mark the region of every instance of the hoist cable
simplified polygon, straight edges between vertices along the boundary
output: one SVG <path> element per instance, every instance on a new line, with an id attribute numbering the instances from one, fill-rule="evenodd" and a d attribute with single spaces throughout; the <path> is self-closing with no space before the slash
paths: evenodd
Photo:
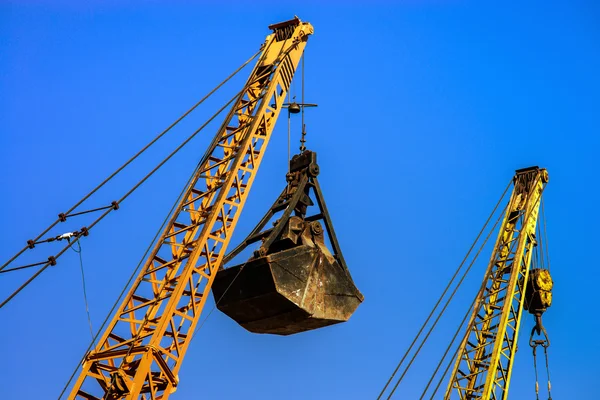
<path id="1" fill-rule="evenodd" d="M 469 249 L 467 253 L 459 265 L 450 281 L 442 293 L 425 321 L 422 325 L 419 331 L 406 351 L 384 387 L 377 398 L 377 400 L 381 399 L 390 384 L 406 358 L 418 340 L 420 336 L 432 317 L 456 278 L 484 231 L 510 187 L 512 180 L 511 180 L 506 187 L 499 200 L 484 224 L 483 228 L 482 228 Z"/>
<path id="2" fill-rule="evenodd" d="M 161 138 L 199 106 L 232 78 L 262 52 L 262 45 L 261 49 L 255 53 L 252 57 L 245 62 L 206 95 L 183 114 L 164 130 L 109 176 L 74 205 L 63 215 L 66 217 L 83 214 L 84 212 L 73 214 L 69 214 L 73 211 L 124 169 Z M 32 242 L 36 242 L 47 233 L 63 219 L 59 218 L 38 235 Z M 28 249 L 31 247 L 28 245 L 23 248 L 15 255 L 0 267 L 0 271 L 12 262 Z M 100 210 L 96 209 L 88 212 Z"/>
<path id="3" fill-rule="evenodd" d="M 119 205 L 145 182 L 150 177 L 187 144 L 203 129 L 213 120 L 228 106 L 239 96 L 237 94 L 222 107 L 199 128 L 194 132 L 144 177 L 118 201 Z M 52 257 L 32 276 L 23 284 L 18 288 L 0 304 L 0 309 L 5 305 L 21 291 L 40 275 L 44 271 L 50 266 L 56 264 L 56 260 L 69 248 L 82 237 L 80 236 L 66 246 L 56 255 Z M 107 215 L 116 208 L 111 208 L 107 210 L 90 225 L 87 229 L 88 232 L 99 222 L 107 216 Z"/>
<path id="4" fill-rule="evenodd" d="M 547 349 L 548 346 L 544 346 L 545 361 L 547 374 L 548 380 L 547 386 L 548 390 L 548 400 L 552 400 L 551 392 L 551 388 L 550 371 L 548 358 Z"/>
<path id="5" fill-rule="evenodd" d="M 78 370 L 80 365 L 82 365 L 88 353 L 91 349 L 114 311 L 128 288 L 144 262 L 153 245 L 159 236 L 185 193 L 202 166 L 206 161 L 218 143 L 218 136 L 215 136 L 206 152 L 187 182 L 170 211 L 167 215 L 152 241 L 146 250 L 137 267 L 133 272 L 118 298 L 115 302 L 93 340 L 88 347 L 84 355 L 68 380 L 59 396 L 61 398 L 72 381 Z M 241 91 L 220 110 L 212 117 L 214 118 L 228 105 L 237 98 L 242 98 L 244 94 L 247 90 L 249 85 L 246 85 L 242 91 Z M 291 45 L 284 53 L 283 48 L 280 53 L 282 60 L 296 45 Z M 271 74 L 269 71 L 266 73 L 262 74 L 254 79 L 251 84 Z M 267 47 L 257 65 L 263 61 L 268 49 Z M 150 172 L 137 186 L 141 185 L 154 171 Z M 258 101 L 264 98 L 264 94 L 255 100 Z M 123 197 L 121 201 L 128 197 L 131 191 Z M 230 113 L 237 111 L 232 109 Z M 212 118 L 207 123 L 211 122 Z M 168 158 L 174 154 L 172 153 Z"/>
<path id="6" fill-rule="evenodd" d="M 288 124 L 287 138 L 288 142 L 287 143 L 287 164 L 286 168 L 288 173 L 290 172 L 291 149 L 291 114 L 289 111 L 289 107 L 288 110 L 288 116 L 287 120 Z M 288 104 L 291 104 L 291 91 L 288 91 Z"/>
<path id="7" fill-rule="evenodd" d="M 535 384 L 536 400 L 539 400 L 539 381 L 537 363 L 537 348 L 540 344 L 543 347 L 544 351 L 545 362 L 547 378 L 548 378 L 547 384 L 548 396 L 548 400 L 552 400 L 551 391 L 551 387 L 550 372 L 548 358 L 548 354 L 547 349 L 549 345 L 549 341 L 545 329 L 542 327 L 543 332 L 546 337 L 545 341 L 543 340 L 538 340 L 534 341 L 530 338 L 530 346 L 532 347 L 533 357 L 533 362 L 535 377 Z M 532 332 L 532 338 L 534 333 L 536 328 Z"/>
<path id="8" fill-rule="evenodd" d="M 472 319 L 467 326 L 467 334 L 463 339 L 462 343 L 456 349 L 449 361 L 444 372 L 440 378 L 435 388 L 430 400 L 433 400 L 435 395 L 440 387 L 454 361 L 457 357 L 459 352 L 468 339 L 468 333 L 471 332 L 473 324 L 476 322 Z M 474 303 L 477 304 L 479 303 L 487 284 L 487 280 L 484 279 L 477 295 Z M 531 214 L 531 209 L 530 212 L 524 214 L 523 224 L 527 221 Z M 532 209 L 533 210 L 542 197 L 543 193 L 544 187 L 542 187 L 542 191 Z M 467 311 L 467 315 L 472 313 L 473 304 L 470 309 Z M 486 273 L 486 278 L 490 273 L 491 264 Z M 538 181 L 536 178 L 532 186 L 535 187 Z M 528 209 L 527 204 L 525 207 L 526 211 Z M 510 207 L 510 200 L 507 207 Z"/>
<path id="9" fill-rule="evenodd" d="M 237 279 L 248 262 L 247 260 L 240 268 L 221 296 L 215 302 L 215 303 L 207 315 L 203 320 L 194 330 L 191 337 L 190 342 L 194 339 L 196 335 L 202 328 L 214 311 L 218 305 L 227 293 L 233 284 Z M 288 107 L 288 162 L 287 164 L 289 173 L 290 149 L 290 145 L 291 127 L 290 118 L 291 114 Z M 293 46 L 291 46 L 283 53 L 283 57 L 288 54 L 293 48 Z M 289 91 L 288 89 L 288 103 L 291 104 L 291 86 Z M 227 220 L 230 214 L 233 209 L 231 207 L 227 214 L 227 216 L 223 219 Z M 286 39 L 282 47 L 284 47 L 288 40 Z M 242 175 L 242 180 L 246 173 L 245 170 Z M 279 58 L 282 57 L 282 54 L 280 50 Z M 292 81 L 292 85 L 294 84 Z"/>
<path id="10" fill-rule="evenodd" d="M 301 117 L 302 131 L 304 134 L 305 128 L 305 74 L 305 55 L 303 52 L 301 62 L 301 100 L 302 105 L 301 110 Z"/>
<path id="11" fill-rule="evenodd" d="M 541 222 L 539 221 L 537 222 L 535 236 L 537 244 L 536 253 L 540 253 L 537 256 L 538 260 L 538 264 L 540 268 L 544 268 L 545 267 L 544 258 L 544 245 L 541 234 Z"/>
<path id="12" fill-rule="evenodd" d="M 487 281 L 485 279 L 482 283 L 478 292 L 470 306 L 467 310 L 460 325 L 458 326 L 456 331 L 451 342 L 447 348 L 442 358 L 443 359 L 445 358 L 447 353 L 458 336 L 458 335 L 462 330 L 463 325 L 467 318 L 473 311 L 474 307 L 479 299 L 482 295 L 486 288 Z M 433 400 L 436 394 L 449 371 L 450 367 L 453 365 L 453 361 L 455 361 L 461 346 L 459 345 L 455 350 L 452 356 L 449 360 L 445 369 L 443 373 L 440 377 L 430 399 Z M 440 363 L 436 369 L 432 377 L 433 378 L 437 372 L 442 361 L 440 359 Z M 509 207 L 510 203 L 508 203 L 504 211 Z M 466 336 L 463 340 L 467 340 Z M 501 213 L 500 218 L 503 217 Z M 500 221 L 498 220 L 496 224 Z"/>
<path id="13" fill-rule="evenodd" d="M 122 368 L 125 359 L 129 356 L 134 346 L 134 342 L 138 339 L 148 320 L 148 315 L 146 314 L 143 321 L 130 345 L 126 355 L 122 357 L 118 369 Z M 219 141 L 219 137 L 215 136 L 205 153 L 201 162 L 199 163 L 198 168 L 206 162 L 216 147 Z M 211 310 L 200 326 L 200 329 L 208 319 L 216 307 L 227 291 L 241 272 L 242 267 L 228 287 L 225 292 Z M 290 46 L 284 53 L 283 48 L 289 39 L 286 39 L 282 47 L 278 56 L 278 59 L 282 59 L 296 46 Z M 223 130 L 226 124 L 237 110 L 232 109 L 222 126 L 219 132 Z M 244 95 L 248 88 L 249 84 L 248 83 L 240 93 L 239 91 L 238 102 L 242 100 Z M 254 79 L 254 83 L 272 74 L 271 72 L 267 72 Z M 257 65 L 260 65 L 264 59 L 272 42 L 271 42 L 261 57 Z M 108 397 L 111 393 L 113 389 L 112 383 L 104 397 Z M 252 101 L 257 102 L 264 98 L 264 93 Z M 191 343 L 197 330 L 192 333 Z M 159 299 L 155 298 L 153 305 L 157 303 Z M 212 250 L 213 252 L 217 244 L 216 242 Z M 200 281 L 196 285 L 196 289 L 200 285 Z M 230 209 L 227 215 L 228 217 L 232 210 Z M 242 180 L 245 173 L 245 171 L 242 175 Z M 196 172 L 192 176 L 193 178 L 196 174 Z"/>
<path id="14" fill-rule="evenodd" d="M 396 390 L 424 345 L 433 331 L 460 287 L 471 270 L 481 252 L 494 232 L 494 230 L 504 215 L 504 213 L 508 207 L 508 204 L 501 213 L 476 253 L 454 289 L 440 312 L 424 338 L 406 367 L 387 398 L 390 399 Z M 500 204 L 506 192 L 506 190 L 494 209 L 490 217 L 494 216 L 498 205 Z M 483 228 L 486 229 L 487 221 Z"/>
<path id="15" fill-rule="evenodd" d="M 549 246 L 547 232 L 547 221 L 545 216 L 544 201 L 543 197 L 541 197 L 541 208 L 542 212 L 543 230 L 543 234 L 545 245 L 546 254 L 547 268 L 549 272 L 551 267 L 550 261 L 549 248 Z"/>
<path id="16" fill-rule="evenodd" d="M 216 300 L 211 309 L 206 316 L 202 321 L 194 330 L 191 337 L 190 342 L 195 338 L 197 334 L 203 327 L 222 300 L 239 276 L 246 265 L 250 261 L 246 261 L 240 268 L 232 280 L 226 288 L 220 297 Z M 286 39 L 278 56 L 278 59 L 281 59 L 287 55 L 294 47 L 294 45 L 290 46 L 286 51 L 283 51 L 283 48 L 287 42 L 288 39 Z M 288 139 L 290 135 L 290 114 L 288 110 Z M 229 216 L 233 209 L 231 208 L 223 219 L 226 220 L 230 217 Z M 290 95 L 291 91 L 288 91 L 288 102 L 290 102 Z M 243 180 L 246 173 L 245 170 L 242 175 L 241 180 Z M 200 285 L 200 281 L 196 285 L 196 289 Z M 289 154 L 289 139 L 288 141 L 288 156 Z M 213 247 L 213 252 L 217 244 L 217 242 Z M 207 158 L 210 148 L 206 155 Z M 289 161 L 288 163 L 288 169 L 289 167 Z M 142 327 L 143 325 L 146 321 L 143 322 Z"/>
<path id="17" fill-rule="evenodd" d="M 471 313 L 474 306 L 479 295 L 479 292 L 485 289 L 485 280 L 484 282 L 470 306 L 467 310 L 452 339 L 441 358 L 436 368 L 421 395 L 420 400 L 421 400 L 425 397 L 426 393 L 434 378 L 455 341 L 462 329 L 462 327 Z M 508 205 L 507 205 L 500 214 L 498 218 L 490 230 L 489 233 L 484 242 L 475 256 L 473 261 L 469 267 L 470 268 L 489 239 L 494 231 L 496 227 L 503 217 Z M 465 274 L 469 272 L 467 271 Z"/>
<path id="18" fill-rule="evenodd" d="M 535 376 L 535 386 L 536 400 L 539 400 L 539 386 L 538 379 L 537 360 L 537 354 L 536 349 L 538 348 L 534 346 L 533 349 L 533 361 Z"/>
<path id="19" fill-rule="evenodd" d="M 84 270 L 82 255 L 82 249 L 80 241 L 77 241 L 78 246 L 78 250 L 72 249 L 78 254 L 80 263 L 80 269 L 82 280 L 83 295 L 84 299 L 87 316 L 91 337 L 93 340 L 94 335 L 92 323 L 89 309 L 89 305 L 87 295 L 86 284 Z"/>

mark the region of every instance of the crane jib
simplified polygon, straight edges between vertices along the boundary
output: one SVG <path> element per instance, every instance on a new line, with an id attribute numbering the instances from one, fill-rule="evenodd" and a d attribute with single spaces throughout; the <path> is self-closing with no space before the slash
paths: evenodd
<path id="1" fill-rule="evenodd" d="M 70 394 L 69 399 L 166 398 L 177 389 L 178 373 L 217 273 L 261 162 L 308 38 L 314 32 L 311 24 L 296 19 L 277 27 L 267 37 L 260 57 L 237 100 L 211 143 L 207 156 L 191 181 L 140 273 L 95 347 L 85 358 L 82 369 Z"/>
<path id="2" fill-rule="evenodd" d="M 483 285 L 476 299 L 465 337 L 461 343 L 444 399 L 451 399 L 454 393 L 461 399 L 507 399 L 514 357 L 516 352 L 519 329 L 525 304 L 530 303 L 533 310 L 536 301 L 542 304 L 541 296 L 527 298 L 527 292 L 532 256 L 537 245 L 536 230 L 542 193 L 548 180 L 547 170 L 537 167 L 532 167 L 515 171 L 514 187 L 484 279 Z"/>

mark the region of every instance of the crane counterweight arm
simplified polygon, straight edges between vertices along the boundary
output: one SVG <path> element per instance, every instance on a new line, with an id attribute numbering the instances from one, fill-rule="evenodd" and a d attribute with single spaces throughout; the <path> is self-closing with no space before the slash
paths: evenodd
<path id="1" fill-rule="evenodd" d="M 537 243 L 535 235 L 542 192 L 548 180 L 547 170 L 535 167 L 517 171 L 514 180 L 514 189 L 508 205 L 485 277 L 483 285 L 479 293 L 467 328 L 467 332 L 460 346 L 444 399 L 456 398 L 462 400 L 485 399 L 507 399 L 512 366 L 516 350 L 519 328 L 522 317 L 533 250 Z"/>
<path id="2" fill-rule="evenodd" d="M 199 168 L 140 273 L 95 347 L 87 356 L 69 399 L 166 399 L 177 387 L 179 370 L 218 270 L 260 164 L 308 38 L 313 32 L 312 26 L 297 19 L 271 26 L 274 32 L 267 37 L 261 57 L 251 73 L 244 90 L 232 108 L 219 130 Z M 211 346 L 204 342 L 201 346 Z"/>

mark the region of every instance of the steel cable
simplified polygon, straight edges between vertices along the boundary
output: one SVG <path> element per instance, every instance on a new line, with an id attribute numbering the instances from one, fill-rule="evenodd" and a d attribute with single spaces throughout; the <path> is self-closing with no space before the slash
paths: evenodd
<path id="1" fill-rule="evenodd" d="M 136 159 L 143 153 L 160 139 L 199 106 L 232 78 L 262 52 L 262 46 L 255 54 L 232 73 L 206 95 L 183 114 L 164 130 L 109 176 L 74 205 L 63 215 L 67 217 L 75 215 L 70 215 L 70 213 L 83 203 Z M 0 267 L 0 272 L 2 270 L 27 250 L 31 247 L 28 245 L 23 248 L 15 255 Z M 32 241 L 36 242 L 61 221 L 61 217 L 44 230 Z M 82 214 L 77 212 L 77 215 Z"/>
<path id="2" fill-rule="evenodd" d="M 446 287 L 440 296 L 436 303 L 407 350 L 406 351 L 392 374 L 377 398 L 377 400 L 381 399 L 387 389 L 406 358 L 418 340 L 420 336 L 432 317 L 456 278 L 484 231 L 510 187 L 512 180 L 511 180 L 506 187 L 499 200 L 484 224 L 483 228 L 480 231 L 463 259 Z"/>
<path id="3" fill-rule="evenodd" d="M 546 257 L 547 263 L 547 267 L 548 271 L 550 271 L 551 265 L 550 263 L 549 248 L 547 232 L 547 221 L 545 216 L 544 201 L 543 197 L 542 196 L 541 201 L 542 218 L 543 224 L 543 237 L 545 244 Z"/>
<path id="4" fill-rule="evenodd" d="M 194 132 L 181 144 L 174 150 L 132 188 L 126 194 L 122 196 L 118 203 L 122 202 L 127 198 L 170 159 L 186 145 L 203 129 L 213 120 L 228 106 L 237 98 L 237 94 L 222 107 L 198 129 Z M 50 266 L 56 264 L 56 260 L 69 248 L 73 246 L 82 236 L 78 236 L 75 240 L 67 245 L 57 254 L 50 259 L 32 276 L 3 301 L 0 304 L 0 309 L 4 306 L 21 291 L 40 275 L 44 271 Z M 108 209 L 90 225 L 87 229 L 88 232 L 99 222 L 107 216 L 112 211 L 116 209 L 114 208 Z"/>
<path id="5" fill-rule="evenodd" d="M 544 346 L 544 350 L 545 358 L 546 369 L 548 380 L 547 389 L 548 387 L 548 400 L 552 400 L 551 391 L 551 387 L 550 372 L 549 363 L 548 359 L 547 346 Z"/>
<path id="6" fill-rule="evenodd" d="M 145 176 L 132 188 L 115 203 L 120 204 L 132 194 L 136 190 L 149 178 L 163 166 L 170 159 L 186 145 L 201 131 L 211 122 L 226 108 L 237 99 L 245 93 L 246 87 L 234 96 L 200 127 L 195 131 L 164 159 L 152 170 Z M 4 306 L 21 291 L 40 275 L 48 267 L 56 264 L 56 260 L 69 248 L 82 237 L 78 236 L 75 240 L 67 245 L 57 254 L 49 258 L 47 262 L 38 264 L 43 266 L 32 276 L 1 303 L 0 308 Z M 111 212 L 118 207 L 112 207 L 108 209 L 89 226 L 85 229 L 87 233 L 99 222 Z M 203 157 L 206 158 L 216 145 L 218 139 L 216 136 Z M 257 80 L 270 73 L 268 72 L 256 78 Z M 261 95 L 257 100 L 262 99 Z M 291 51 L 291 46 L 287 51 Z"/>
<path id="7" fill-rule="evenodd" d="M 485 289 L 485 280 L 470 306 L 467 310 L 452 339 L 441 358 L 436 368 L 421 395 L 420 400 L 421 400 L 425 397 L 426 393 L 434 378 L 455 341 L 462 328 L 471 312 L 479 295 L 479 293 Z M 499 222 L 502 220 L 503 215 L 507 208 L 507 205 L 500 214 L 498 218 L 490 230 L 488 234 L 476 255 L 469 268 L 470 269 L 473 264 L 491 236 Z M 465 273 L 465 276 L 468 272 L 468 269 Z"/>
<path id="8" fill-rule="evenodd" d="M 452 361 L 455 360 L 464 343 L 468 340 L 468 336 L 465 336 L 461 345 L 457 347 L 454 353 L 450 359 L 444 372 L 440 378 L 438 382 L 430 399 L 432 400 L 439 389 L 452 364 Z M 486 285 L 486 280 L 484 280 L 475 300 L 475 305 L 479 302 L 484 293 Z M 467 332 L 471 331 L 474 319 L 467 324 Z M 542 191 L 539 196 L 534 207 L 541 201 L 543 193 L 544 187 L 542 187 Z M 524 221 L 527 221 L 532 212 L 524 214 Z M 467 312 L 467 315 L 472 313 L 473 303 Z M 537 178 L 531 186 L 536 186 L 538 182 Z M 486 273 L 486 277 L 490 272 L 491 264 Z M 527 204 L 525 209 L 528 209 Z"/>
<path id="9" fill-rule="evenodd" d="M 387 399 L 390 399 L 401 382 L 403 378 L 416 358 L 432 332 L 441 318 L 466 277 L 472 268 L 481 252 L 487 243 L 498 223 L 502 219 L 504 212 L 508 206 L 506 206 L 491 229 L 467 268 L 443 307 L 423 340 L 413 356 L 409 363 L 393 388 Z M 502 201 L 506 192 L 505 191 L 497 205 Z M 490 216 L 494 215 L 497 208 L 496 206 Z"/>
<path id="10" fill-rule="evenodd" d="M 82 249 L 80 241 L 77 241 L 78 246 L 78 250 L 72 249 L 78 254 L 80 263 L 80 269 L 82 280 L 82 284 L 83 294 L 85 306 L 91 336 L 92 340 L 94 337 L 93 328 L 89 309 L 89 305 L 87 295 L 86 284 L 83 264 L 82 253 Z"/>

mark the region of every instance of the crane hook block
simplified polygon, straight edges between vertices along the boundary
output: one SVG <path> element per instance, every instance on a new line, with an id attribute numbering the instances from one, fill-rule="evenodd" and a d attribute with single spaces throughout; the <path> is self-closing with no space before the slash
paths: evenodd
<path id="1" fill-rule="evenodd" d="M 530 271 L 527 283 L 526 292 L 526 296 L 524 304 L 524 308 L 532 314 L 540 314 L 546 311 L 547 308 L 551 306 L 552 300 L 552 293 L 553 281 L 548 270 L 540 268 L 535 268 Z"/>
<path id="2" fill-rule="evenodd" d="M 314 152 L 307 151 L 292 158 L 288 175 L 288 185 L 268 213 L 245 241 L 233 251 L 233 257 L 249 244 L 262 240 L 262 245 L 246 263 L 219 270 L 211 289 L 218 309 L 233 319 L 250 332 L 283 335 L 290 335 L 347 321 L 355 311 L 364 298 L 353 282 L 340 251 L 320 190 L 315 174 L 310 173 L 316 166 L 316 156 Z M 277 213 L 283 211 L 283 215 L 276 220 L 274 227 L 261 232 L 263 228 Z M 332 250 L 324 243 L 327 234 Z M 307 216 L 316 207 L 318 212 Z"/>

